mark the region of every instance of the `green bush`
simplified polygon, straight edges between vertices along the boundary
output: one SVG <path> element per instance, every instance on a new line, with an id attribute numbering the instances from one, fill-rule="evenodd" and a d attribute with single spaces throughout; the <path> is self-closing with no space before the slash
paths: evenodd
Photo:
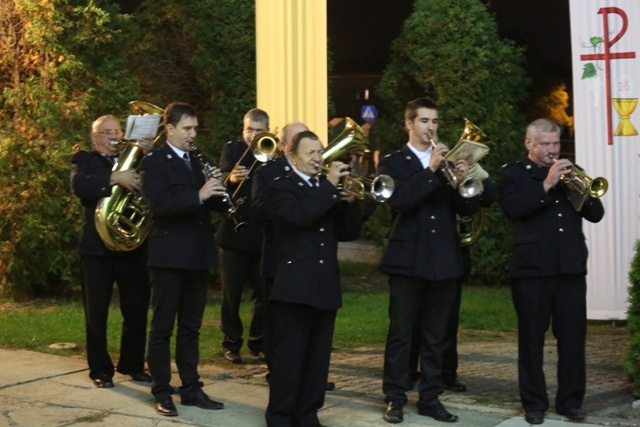
<path id="1" fill-rule="evenodd" d="M 630 347 L 625 356 L 624 365 L 625 371 L 629 376 L 633 384 L 633 394 L 640 397 L 640 240 L 637 240 L 635 248 L 635 254 L 630 266 L 629 279 L 631 285 L 628 290 L 629 296 L 629 306 L 627 314 L 627 328 L 632 337 Z"/>

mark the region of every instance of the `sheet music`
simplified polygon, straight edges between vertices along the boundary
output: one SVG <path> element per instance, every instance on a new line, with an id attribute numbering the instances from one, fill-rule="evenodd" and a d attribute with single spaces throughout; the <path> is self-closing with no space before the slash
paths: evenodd
<path id="1" fill-rule="evenodd" d="M 157 114 L 151 115 L 132 115 L 128 116 L 124 140 L 156 139 L 155 138 L 158 132 L 158 127 L 163 116 Z"/>

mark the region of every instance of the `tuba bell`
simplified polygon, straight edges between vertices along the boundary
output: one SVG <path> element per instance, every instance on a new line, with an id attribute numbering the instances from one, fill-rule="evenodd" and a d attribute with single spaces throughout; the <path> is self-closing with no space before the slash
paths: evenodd
<path id="1" fill-rule="evenodd" d="M 150 211 L 141 194 L 134 193 L 123 187 L 117 185 L 112 188 L 111 196 L 98 200 L 94 216 L 96 228 L 98 233 L 108 249 L 116 251 L 130 251 L 136 249 L 144 242 L 150 230 L 151 220 Z M 120 143 L 124 146 L 118 157 L 118 163 L 113 167 L 112 172 L 128 170 L 137 170 L 144 155 L 142 148 L 134 141 L 125 141 Z M 130 112 L 135 115 L 163 115 L 164 109 L 142 101 L 131 101 L 129 105 Z M 159 134 L 155 139 L 154 144 L 159 140 Z"/>

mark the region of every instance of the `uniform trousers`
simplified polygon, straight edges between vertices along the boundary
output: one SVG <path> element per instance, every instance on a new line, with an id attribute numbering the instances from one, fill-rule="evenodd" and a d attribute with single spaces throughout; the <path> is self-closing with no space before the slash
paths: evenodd
<path id="1" fill-rule="evenodd" d="M 144 371 L 144 360 L 146 341 L 147 319 L 149 307 L 149 277 L 146 265 L 146 251 L 141 250 L 130 252 L 118 252 L 108 256 L 81 255 L 81 264 L 82 290 L 85 318 L 87 357 L 91 378 L 112 377 L 114 373 L 114 365 L 108 351 L 107 336 L 107 322 L 114 284 L 117 284 L 121 311 L 123 318 L 120 347 L 120 355 L 117 364 L 117 371 L 126 374 Z"/>
<path id="2" fill-rule="evenodd" d="M 574 274 L 544 277 L 513 279 L 511 288 L 514 307 L 518 318 L 518 364 L 520 397 L 525 412 L 538 411 L 546 411 L 549 407 L 549 403 L 543 366 L 545 334 L 551 323 L 553 333 L 557 341 L 558 364 L 557 368 L 558 386 L 555 404 L 556 410 L 562 412 L 572 408 L 581 408 L 586 388 L 585 344 L 586 338 L 586 279 L 584 274 Z"/>
<path id="3" fill-rule="evenodd" d="M 270 346 L 271 354 L 269 387 L 269 401 L 265 416 L 268 427 L 309 427 L 319 425 L 317 413 L 324 403 L 336 314 L 337 310 L 322 310 L 306 305 L 270 301 L 270 306 L 274 332 Z"/>
<path id="4" fill-rule="evenodd" d="M 193 396 L 203 387 L 198 371 L 199 355 L 199 337 L 207 296 L 207 287 L 209 276 L 209 270 L 196 270 L 150 267 L 151 279 L 153 316 L 150 329 L 147 361 L 153 381 L 152 392 L 158 402 L 169 397 L 173 390 L 170 384 L 171 378 L 171 338 L 177 317 L 175 356 L 176 364 L 182 385 L 178 389 L 183 398 Z"/>
<path id="5" fill-rule="evenodd" d="M 446 335 L 446 331 L 456 294 L 456 280 L 432 281 L 414 277 L 391 275 L 389 279 L 389 290 L 390 294 L 389 311 L 390 322 L 385 349 L 383 377 L 383 390 L 386 402 L 396 402 L 404 405 L 407 401 L 406 393 L 410 388 L 410 350 L 414 325 L 418 321 L 421 325 L 421 337 L 419 398 L 418 405 L 428 402 L 443 392 L 442 361 Z"/>
<path id="6" fill-rule="evenodd" d="M 453 384 L 457 381 L 458 359 L 457 340 L 459 324 L 459 317 L 461 304 L 462 286 L 462 280 L 456 280 L 456 294 L 454 304 L 451 311 L 449 322 L 446 329 L 445 342 L 443 353 L 442 372 L 443 383 L 446 385 Z M 413 332 L 410 353 L 410 378 L 412 383 L 416 382 L 420 379 L 419 364 L 421 328 L 420 322 L 416 322 Z"/>
<path id="7" fill-rule="evenodd" d="M 257 251 L 247 251 L 219 247 L 219 254 L 222 289 L 221 320 L 221 329 L 224 335 L 223 348 L 239 353 L 243 343 L 243 324 L 239 313 L 245 284 L 249 284 L 252 288 L 251 302 L 252 306 L 252 316 L 249 329 L 249 335 L 247 345 L 253 353 L 263 352 L 264 314 L 264 285 L 260 275 L 260 267 L 261 253 Z"/>

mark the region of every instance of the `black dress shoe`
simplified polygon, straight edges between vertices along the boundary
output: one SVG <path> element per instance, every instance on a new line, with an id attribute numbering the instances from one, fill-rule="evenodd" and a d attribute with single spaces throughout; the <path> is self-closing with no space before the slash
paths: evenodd
<path id="1" fill-rule="evenodd" d="M 587 416 L 586 411 L 580 408 L 570 408 L 564 411 L 556 410 L 557 414 L 563 415 L 567 418 L 572 421 L 583 421 L 586 417 Z"/>
<path id="2" fill-rule="evenodd" d="M 139 371 L 141 372 L 136 372 L 129 374 L 133 381 L 144 382 L 151 383 L 152 381 L 152 376 L 147 373 L 143 371 Z"/>
<path id="3" fill-rule="evenodd" d="M 336 390 L 335 389 L 336 387 L 334 382 L 327 382 L 325 390 L 328 391 Z"/>
<path id="4" fill-rule="evenodd" d="M 241 364 L 242 360 L 238 352 L 227 350 L 225 351 L 224 352 L 224 357 L 229 361 L 235 364 Z"/>
<path id="5" fill-rule="evenodd" d="M 445 422 L 454 422 L 458 420 L 458 416 L 452 414 L 447 411 L 439 400 L 436 398 L 426 403 L 422 403 L 418 404 L 418 414 L 424 416 L 428 416 L 438 421 Z"/>
<path id="6" fill-rule="evenodd" d="M 93 379 L 94 385 L 99 388 L 113 388 L 114 384 L 112 379 L 113 378 L 104 376 L 105 377 L 101 377 Z"/>
<path id="7" fill-rule="evenodd" d="M 388 405 L 384 413 L 383 418 L 386 422 L 391 423 L 399 423 L 403 422 L 403 404 L 396 402 L 391 401 Z"/>
<path id="8" fill-rule="evenodd" d="M 463 392 L 467 391 L 467 387 L 463 384 L 459 382 L 456 380 L 455 382 L 449 383 L 444 384 L 444 389 L 449 391 L 456 392 Z"/>
<path id="9" fill-rule="evenodd" d="M 542 424 L 544 421 L 545 417 L 545 413 L 541 411 L 531 411 L 525 413 L 525 420 L 530 424 Z"/>
<path id="10" fill-rule="evenodd" d="M 214 410 L 219 410 L 224 408 L 224 404 L 216 401 L 209 398 L 204 391 L 200 390 L 193 396 L 187 397 L 182 397 L 181 404 L 185 406 L 195 406 L 203 409 Z"/>
<path id="11" fill-rule="evenodd" d="M 156 411 L 159 415 L 166 416 L 178 416 L 178 411 L 173 401 L 170 396 L 169 398 L 158 401 L 155 402 Z"/>
<path id="12" fill-rule="evenodd" d="M 266 360 L 265 353 L 262 351 L 257 351 L 251 350 L 251 354 L 255 357 L 261 361 L 265 361 Z"/>

